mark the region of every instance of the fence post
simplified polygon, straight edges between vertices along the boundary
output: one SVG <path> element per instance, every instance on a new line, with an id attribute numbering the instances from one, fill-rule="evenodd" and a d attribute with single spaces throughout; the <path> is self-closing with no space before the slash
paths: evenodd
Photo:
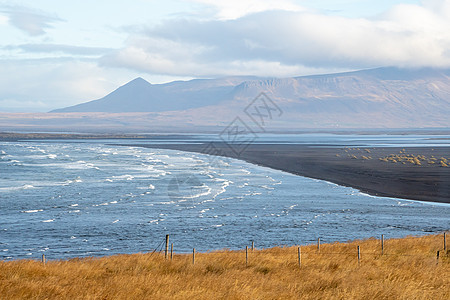
<path id="1" fill-rule="evenodd" d="M 357 246 L 358 258 L 358 265 L 360 265 L 361 256 L 360 253 L 360 246 Z"/>
<path id="2" fill-rule="evenodd" d="M 318 252 L 320 253 L 320 245 L 321 243 L 320 238 L 318 238 L 317 247 Z"/>
<path id="3" fill-rule="evenodd" d="M 173 260 L 173 243 L 171 243 L 170 256 L 170 260 Z"/>
<path id="4" fill-rule="evenodd" d="M 444 242 L 443 240 L 444 244 L 444 252 L 447 250 L 446 247 L 447 249 L 446 244 L 446 234 L 444 231 Z"/>
<path id="5" fill-rule="evenodd" d="M 301 266 L 301 247 L 298 247 L 298 259 L 299 269 Z"/>
<path id="6" fill-rule="evenodd" d="M 384 234 L 382 234 L 381 237 L 381 254 L 384 255 Z"/>
<path id="7" fill-rule="evenodd" d="M 45 266 L 46 263 L 46 259 L 45 254 L 42 254 L 42 262 Z"/>
<path id="8" fill-rule="evenodd" d="M 195 264 L 195 248 L 193 248 L 193 260 L 192 261 L 194 266 Z"/>
<path id="9" fill-rule="evenodd" d="M 165 259 L 168 259 L 168 254 L 169 240 L 169 236 L 167 233 L 165 243 Z"/>
<path id="10" fill-rule="evenodd" d="M 246 258 L 246 266 L 248 266 L 248 247 L 247 245 L 245 250 Z"/>
<path id="11" fill-rule="evenodd" d="M 252 253 L 254 250 L 254 242 L 252 239 L 251 247 Z"/>

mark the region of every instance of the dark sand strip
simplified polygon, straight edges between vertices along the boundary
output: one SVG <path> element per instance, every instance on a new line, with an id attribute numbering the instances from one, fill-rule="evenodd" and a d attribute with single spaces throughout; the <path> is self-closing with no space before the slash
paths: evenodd
<path id="1" fill-rule="evenodd" d="M 239 159 L 255 164 L 272 168 L 307 177 L 329 181 L 340 185 L 352 187 L 370 195 L 446 203 L 450 203 L 450 147 L 438 147 L 434 148 L 420 147 L 398 148 L 355 148 L 320 146 L 314 145 L 252 144 L 238 155 L 226 144 L 220 143 L 207 144 L 190 144 L 138 145 L 143 147 L 168 149 L 217 155 Z M 384 161 L 379 159 L 384 159 L 391 155 L 399 155 L 394 160 Z M 441 157 L 446 158 L 449 166 L 441 166 Z M 413 155 L 416 159 L 418 155 L 422 156 L 418 159 L 420 165 L 411 162 Z"/>

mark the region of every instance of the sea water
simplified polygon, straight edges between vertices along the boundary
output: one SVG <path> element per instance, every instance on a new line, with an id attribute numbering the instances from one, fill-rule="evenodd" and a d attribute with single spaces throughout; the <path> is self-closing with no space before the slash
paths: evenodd
<path id="1" fill-rule="evenodd" d="M 160 246 L 166 234 L 170 234 L 176 252 L 188 252 L 195 248 L 199 251 L 227 248 L 242 249 L 253 240 L 257 247 L 265 247 L 313 243 L 319 236 L 323 242 L 343 241 L 373 237 L 383 234 L 388 238 L 437 232 L 450 229 L 450 205 L 368 196 L 352 188 L 339 186 L 325 181 L 306 178 L 236 160 L 178 151 L 113 145 L 100 141 L 61 141 L 57 142 L 0 142 L 0 259 L 38 258 L 43 254 L 52 259 L 106 255 L 152 251 Z"/>

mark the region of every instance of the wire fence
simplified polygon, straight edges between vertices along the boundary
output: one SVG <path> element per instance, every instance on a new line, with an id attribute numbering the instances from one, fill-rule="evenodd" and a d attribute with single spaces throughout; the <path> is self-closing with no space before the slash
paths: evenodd
<path id="1" fill-rule="evenodd" d="M 284 258 L 297 256 L 298 264 L 302 265 L 302 259 L 320 256 L 341 256 L 356 257 L 359 265 L 363 257 L 404 257 L 427 258 L 435 258 L 438 264 L 440 259 L 449 257 L 449 252 L 446 242 L 446 233 L 442 234 L 442 246 L 437 248 L 435 253 L 428 252 L 430 253 L 396 253 L 388 252 L 385 246 L 384 234 L 379 241 L 379 249 L 374 249 L 365 252 L 361 250 L 360 245 L 352 251 L 327 251 L 327 248 L 334 248 L 335 244 L 328 244 L 322 245 L 319 237 L 317 245 L 312 244 L 299 246 L 292 246 L 289 248 L 297 248 L 297 254 L 284 251 L 277 253 L 274 248 L 264 249 L 256 249 L 252 240 L 251 247 L 247 246 L 241 250 L 222 250 L 210 251 L 205 253 L 213 256 L 223 254 L 229 256 L 244 257 L 245 253 L 245 262 L 247 266 L 250 259 L 254 260 L 263 258 L 269 256 L 272 258 Z M 160 254 L 165 252 L 165 259 L 169 258 L 169 235 L 152 251 L 152 255 L 158 251 Z M 195 264 L 196 256 L 196 251 L 194 247 L 192 250 L 192 263 Z M 173 260 L 173 242 L 170 246 L 170 259 Z M 190 255 L 184 251 L 184 253 L 178 254 L 186 257 Z M 166 243 L 165 251 L 163 251 L 164 240 Z M 310 247 L 317 247 L 315 250 L 311 250 Z M 301 250 L 306 248 L 310 251 Z"/>
<path id="2" fill-rule="evenodd" d="M 387 247 L 384 238 L 383 234 L 380 240 L 374 240 L 379 243 L 378 246 L 371 245 L 371 251 L 361 251 L 360 245 L 350 251 L 329 251 L 337 244 L 321 244 L 320 237 L 317 241 L 317 244 L 291 246 L 288 248 L 296 248 L 296 253 L 286 252 L 284 247 L 266 248 L 256 249 L 253 241 L 251 241 L 251 245 L 239 250 L 217 250 L 199 253 L 202 255 L 207 254 L 214 256 L 222 254 L 244 258 L 247 265 L 250 259 L 260 259 L 269 256 L 273 258 L 278 258 L 297 257 L 298 264 L 301 265 L 302 259 L 311 259 L 311 257 L 340 256 L 357 257 L 358 263 L 360 263 L 363 257 L 405 257 L 428 258 L 435 258 L 438 264 L 440 259 L 449 258 L 450 251 L 447 247 L 447 233 L 443 233 L 442 236 L 435 237 L 442 240 L 441 246 L 435 248 L 434 253 L 431 250 L 426 253 L 394 253 Z M 157 245 L 149 250 L 150 257 L 164 255 L 164 258 L 172 260 L 174 257 L 174 243 L 169 244 L 169 235 L 166 236 L 154 245 Z M 184 251 L 176 253 L 177 256 L 182 256 L 187 257 L 191 256 L 193 265 L 195 264 L 196 254 L 200 254 L 192 247 L 192 252 L 188 251 Z M 45 264 L 48 258 L 42 254 L 42 262 Z M 337 245 L 342 248 L 342 243 Z M 347 249 L 351 245 L 345 245 Z M 312 250 L 310 248 L 317 248 Z M 415 249 L 408 249 L 411 251 Z"/>

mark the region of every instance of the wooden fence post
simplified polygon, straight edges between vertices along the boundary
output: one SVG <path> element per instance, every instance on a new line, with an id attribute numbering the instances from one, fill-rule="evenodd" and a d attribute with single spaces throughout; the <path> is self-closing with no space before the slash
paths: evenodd
<path id="1" fill-rule="evenodd" d="M 251 247 L 252 253 L 254 250 L 254 242 L 252 239 Z"/>
<path id="2" fill-rule="evenodd" d="M 193 248 L 193 260 L 192 261 L 194 266 L 195 264 L 195 248 Z"/>
<path id="3" fill-rule="evenodd" d="M 437 257 L 436 264 L 440 263 L 439 262 L 440 251 L 437 251 Z"/>
<path id="4" fill-rule="evenodd" d="M 42 262 L 45 266 L 46 263 L 46 259 L 45 254 L 42 254 Z"/>
<path id="5" fill-rule="evenodd" d="M 444 231 L 444 242 L 443 240 L 444 244 L 444 253 L 447 249 L 446 242 L 446 234 Z"/>
<path id="6" fill-rule="evenodd" d="M 165 259 L 168 259 L 168 254 L 169 240 L 169 236 L 167 233 L 166 237 L 165 246 Z"/>
<path id="7" fill-rule="evenodd" d="M 301 266 L 301 249 L 302 248 L 298 247 L 298 262 L 300 268 Z"/>
<path id="8" fill-rule="evenodd" d="M 171 243 L 170 256 L 170 260 L 173 260 L 173 243 Z"/>
<path id="9" fill-rule="evenodd" d="M 382 234 L 381 237 L 381 254 L 384 255 L 384 234 Z"/>
<path id="10" fill-rule="evenodd" d="M 318 252 L 320 253 L 320 245 L 321 243 L 320 238 L 318 238 L 317 247 Z"/>
<path id="11" fill-rule="evenodd" d="M 358 258 L 358 265 L 360 265 L 361 256 L 360 253 L 360 246 L 357 246 Z"/>
<path id="12" fill-rule="evenodd" d="M 246 266 L 248 266 L 248 247 L 247 245 L 245 250 L 246 260 Z"/>

